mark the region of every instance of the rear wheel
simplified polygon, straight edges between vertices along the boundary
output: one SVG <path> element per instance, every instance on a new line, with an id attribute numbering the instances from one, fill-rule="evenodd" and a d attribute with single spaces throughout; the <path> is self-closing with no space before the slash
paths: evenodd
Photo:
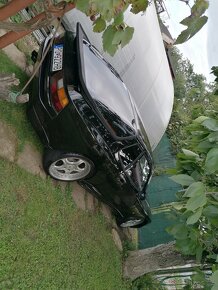
<path id="1" fill-rule="evenodd" d="M 43 164 L 45 170 L 49 175 L 55 179 L 65 181 L 71 181 L 80 180 L 86 178 L 87 178 L 92 175 L 94 167 L 94 166 L 93 162 L 87 158 L 81 155 L 73 153 L 64 153 L 59 151 L 51 150 L 46 150 L 44 155 Z"/>

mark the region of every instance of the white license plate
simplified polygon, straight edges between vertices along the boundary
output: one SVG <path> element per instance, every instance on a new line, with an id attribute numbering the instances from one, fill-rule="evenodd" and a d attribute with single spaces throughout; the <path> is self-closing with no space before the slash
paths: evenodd
<path id="1" fill-rule="evenodd" d="M 62 69 L 63 57 L 63 44 L 58 44 L 53 47 L 53 54 L 52 67 L 52 71 L 58 71 Z"/>

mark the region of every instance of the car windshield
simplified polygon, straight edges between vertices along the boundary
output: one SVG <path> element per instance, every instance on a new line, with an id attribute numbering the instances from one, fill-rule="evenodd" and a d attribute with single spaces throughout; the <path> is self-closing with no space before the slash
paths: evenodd
<path id="1" fill-rule="evenodd" d="M 109 124 L 115 131 L 116 135 L 122 136 L 122 130 L 118 130 L 123 126 L 122 121 L 129 127 L 128 131 L 130 135 L 134 133 L 133 128 L 134 113 L 133 108 L 128 90 L 125 85 L 122 81 L 117 73 L 110 64 L 105 61 L 98 51 L 85 40 L 83 40 L 84 69 L 85 81 L 86 86 L 90 94 L 96 103 L 100 111 Z M 114 120 L 113 115 L 117 117 L 121 122 L 116 122 L 116 124 Z M 104 113 L 108 110 L 108 114 Z"/>

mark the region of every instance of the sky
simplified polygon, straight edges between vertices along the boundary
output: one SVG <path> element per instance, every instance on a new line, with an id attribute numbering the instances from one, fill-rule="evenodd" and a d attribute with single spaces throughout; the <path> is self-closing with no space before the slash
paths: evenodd
<path id="1" fill-rule="evenodd" d="M 218 0 L 209 0 L 209 8 L 207 12 L 208 20 L 207 24 L 190 40 L 183 44 L 177 45 L 178 48 L 186 58 L 188 58 L 194 66 L 194 71 L 197 73 L 203 74 L 207 79 L 208 82 L 213 81 L 213 77 L 210 73 L 210 68 L 213 66 L 218 66 L 218 37 L 217 33 L 218 21 Z M 190 10 L 189 6 L 182 2 L 178 0 L 164 0 L 168 13 L 162 13 L 163 17 L 173 38 L 176 38 L 180 33 L 180 32 L 187 27 L 182 25 L 179 22 L 186 17 L 190 15 Z"/>

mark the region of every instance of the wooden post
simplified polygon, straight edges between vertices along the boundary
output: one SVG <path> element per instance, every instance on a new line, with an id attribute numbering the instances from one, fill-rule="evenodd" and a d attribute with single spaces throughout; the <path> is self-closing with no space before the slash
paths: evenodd
<path id="1" fill-rule="evenodd" d="M 11 31 L 0 37 L 0 49 L 1 49 L 7 46 L 12 43 L 13 43 L 19 39 L 32 32 L 31 28 L 26 30 L 17 32 Z M 63 13 L 63 11 L 66 12 L 74 8 L 75 8 L 75 4 L 71 3 L 68 3 L 64 9 L 60 10 L 55 10 L 54 8 L 54 12 L 52 9 L 52 15 L 56 17 L 61 17 Z M 42 21 L 46 19 L 46 12 L 43 12 L 41 13 L 25 23 L 29 24 L 37 23 L 37 21 Z M 37 29 L 37 28 L 38 27 L 34 28 Z M 55 6 L 54 7 L 55 9 Z"/>
<path id="2" fill-rule="evenodd" d="M 0 7 L 0 21 L 2 21 L 17 13 L 19 11 L 23 9 L 29 5 L 35 2 L 37 0 L 13 0 L 4 5 L 5 6 Z"/>

